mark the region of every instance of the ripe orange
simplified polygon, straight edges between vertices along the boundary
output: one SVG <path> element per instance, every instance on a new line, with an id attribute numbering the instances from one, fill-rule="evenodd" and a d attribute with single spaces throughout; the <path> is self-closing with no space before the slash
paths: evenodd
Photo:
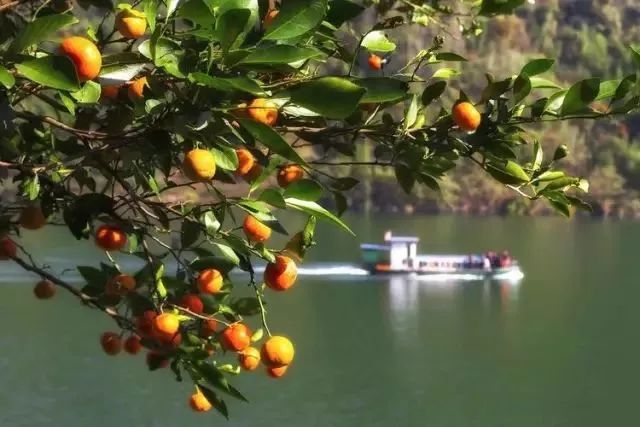
<path id="1" fill-rule="evenodd" d="M 16 256 L 17 252 L 17 247 L 14 241 L 10 238 L 5 236 L 0 239 L 0 260 L 7 260 L 11 258 Z"/>
<path id="2" fill-rule="evenodd" d="M 187 294 L 182 297 L 179 305 L 184 308 L 196 314 L 202 314 L 204 310 L 204 306 L 202 300 L 196 295 L 191 294 Z"/>
<path id="3" fill-rule="evenodd" d="M 111 332 L 106 332 L 101 335 L 100 340 L 101 345 L 105 353 L 112 356 L 119 354 L 122 349 L 122 343 L 121 339 L 117 333 Z"/>
<path id="4" fill-rule="evenodd" d="M 178 317 L 174 314 L 170 313 L 162 313 L 155 317 L 152 322 L 153 326 L 153 332 L 156 337 L 161 340 L 166 342 L 170 342 L 175 339 L 176 335 L 178 332 L 180 324 Z"/>
<path id="5" fill-rule="evenodd" d="M 236 149 L 236 152 L 238 160 L 238 166 L 235 172 L 241 176 L 245 176 L 251 171 L 255 164 L 255 158 L 249 150 L 245 149 Z"/>
<path id="6" fill-rule="evenodd" d="M 300 166 L 296 165 L 288 165 L 279 168 L 279 171 L 277 176 L 277 180 L 280 187 L 285 188 L 292 183 L 302 178 L 304 174 L 304 170 Z"/>
<path id="7" fill-rule="evenodd" d="M 82 82 L 95 79 L 99 75 L 102 64 L 102 58 L 100 52 L 95 44 L 91 40 L 81 37 L 73 36 L 64 39 L 61 44 L 59 50 L 61 54 L 68 57 L 73 63 L 77 73 L 78 79 Z"/>
<path id="8" fill-rule="evenodd" d="M 271 228 L 267 226 L 259 221 L 254 217 L 252 215 L 248 215 L 245 219 L 243 223 L 243 230 L 248 240 L 254 242 L 263 242 L 269 239 L 271 232 Z"/>
<path id="9" fill-rule="evenodd" d="M 148 82 L 146 77 L 141 77 L 131 82 L 128 86 L 128 96 L 131 101 L 135 102 L 140 101 L 144 99 L 144 89 L 149 86 Z"/>
<path id="10" fill-rule="evenodd" d="M 374 70 L 378 71 L 382 69 L 385 62 L 385 60 L 379 56 L 375 54 L 371 54 L 368 59 L 368 64 L 371 69 Z"/>
<path id="11" fill-rule="evenodd" d="M 127 241 L 126 235 L 119 226 L 112 225 L 102 225 L 96 230 L 95 239 L 97 246 L 106 251 L 117 251 L 122 249 L 125 245 Z"/>
<path id="12" fill-rule="evenodd" d="M 275 368 L 271 367 L 267 367 L 267 373 L 270 377 L 275 378 L 279 378 L 283 376 L 286 372 L 288 368 L 288 366 L 283 366 L 281 367 L 277 367 Z"/>
<path id="13" fill-rule="evenodd" d="M 278 116 L 278 108 L 276 104 L 267 99 L 261 98 L 257 98 L 250 103 L 247 111 L 250 118 L 268 126 L 273 126 L 277 122 Z"/>
<path id="14" fill-rule="evenodd" d="M 209 411 L 212 407 L 211 403 L 207 399 L 198 388 L 196 392 L 190 396 L 189 403 L 192 409 L 197 412 L 205 412 Z"/>
<path id="15" fill-rule="evenodd" d="M 125 340 L 124 345 L 124 350 L 129 354 L 134 355 L 138 354 L 141 350 L 142 349 L 142 345 L 140 341 L 140 337 L 136 335 L 131 335 Z"/>
<path id="16" fill-rule="evenodd" d="M 481 116 L 477 109 L 469 102 L 460 102 L 454 106 L 452 113 L 453 120 L 458 127 L 463 130 L 469 132 L 475 131 L 479 126 L 481 122 Z"/>
<path id="17" fill-rule="evenodd" d="M 136 327 L 139 334 L 149 337 L 153 336 L 153 320 L 157 317 L 157 313 L 151 310 L 147 310 L 140 316 L 136 320 Z"/>
<path id="18" fill-rule="evenodd" d="M 295 353 L 294 346 L 288 338 L 281 336 L 272 336 L 264 343 L 261 349 L 261 356 L 264 364 L 270 367 L 276 368 L 289 365 L 293 361 Z"/>
<path id="19" fill-rule="evenodd" d="M 36 205 L 29 205 L 22 210 L 20 216 L 19 221 L 21 226 L 26 229 L 32 230 L 36 230 L 42 228 L 46 223 L 46 219 L 40 207 Z"/>
<path id="20" fill-rule="evenodd" d="M 203 322 L 201 328 L 201 336 L 206 337 L 211 337 L 211 336 L 215 335 L 217 327 L 218 322 L 214 319 L 208 319 Z"/>
<path id="21" fill-rule="evenodd" d="M 55 295 L 56 291 L 55 285 L 50 281 L 45 279 L 38 282 L 34 288 L 34 293 L 37 299 L 50 299 Z"/>
<path id="22" fill-rule="evenodd" d="M 266 14 L 264 18 L 263 19 L 263 27 L 264 29 L 268 29 L 272 24 L 275 19 L 279 13 L 279 9 L 270 9 Z"/>
<path id="23" fill-rule="evenodd" d="M 205 269 L 200 272 L 197 279 L 197 286 L 200 292 L 205 293 L 212 294 L 216 294 L 220 292 L 223 286 L 223 277 L 220 271 L 216 269 Z"/>
<path id="24" fill-rule="evenodd" d="M 255 163 L 253 166 L 246 175 L 243 176 L 243 178 L 246 182 L 250 183 L 256 180 L 262 173 L 264 169 L 259 163 Z"/>
<path id="25" fill-rule="evenodd" d="M 247 326 L 241 323 L 236 323 L 226 328 L 222 334 L 222 343 L 227 350 L 236 351 L 241 351 L 245 349 L 250 345 L 252 333 Z"/>
<path id="26" fill-rule="evenodd" d="M 134 290 L 136 286 L 136 282 L 134 277 L 130 275 L 124 274 L 119 274 L 108 281 L 105 288 L 105 294 L 112 296 L 121 296 L 126 294 Z"/>
<path id="27" fill-rule="evenodd" d="M 238 354 L 238 361 L 242 368 L 248 371 L 252 371 L 256 369 L 259 365 L 261 358 L 260 352 L 256 348 L 252 347 L 248 347 Z"/>
<path id="28" fill-rule="evenodd" d="M 274 263 L 269 263 L 266 268 L 264 274 L 264 280 L 268 287 L 277 291 L 285 291 L 294 285 L 297 277 L 297 267 L 294 261 L 289 257 L 282 255 L 277 255 Z"/>
<path id="29" fill-rule="evenodd" d="M 147 27 L 147 22 L 144 13 L 139 12 L 132 9 L 126 9 L 119 12 L 115 19 L 115 26 L 118 32 L 124 37 L 130 39 L 137 39 L 144 35 Z"/>
<path id="30" fill-rule="evenodd" d="M 116 85 L 106 85 L 108 86 L 103 86 L 101 89 L 101 98 L 104 100 L 113 100 L 117 99 L 120 90 L 120 86 Z"/>
<path id="31" fill-rule="evenodd" d="M 216 164 L 214 155 L 210 151 L 202 149 L 191 149 L 185 156 L 183 163 L 183 171 L 186 176 L 193 181 L 208 181 L 214 177 L 216 170 Z"/>
<path id="32" fill-rule="evenodd" d="M 164 354 L 155 350 L 150 350 L 146 356 L 146 362 L 149 370 L 153 371 L 161 368 L 165 368 L 169 366 L 169 361 L 168 357 Z"/>

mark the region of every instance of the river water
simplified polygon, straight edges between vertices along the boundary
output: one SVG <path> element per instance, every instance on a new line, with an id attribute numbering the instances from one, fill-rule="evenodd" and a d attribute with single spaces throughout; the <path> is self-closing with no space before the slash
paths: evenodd
<path id="1" fill-rule="evenodd" d="M 109 358 L 99 350 L 98 335 L 112 324 L 61 292 L 50 302 L 33 301 L 31 280 L 5 262 L 0 269 L 0 426 L 189 426 L 212 425 L 249 426 L 434 426 L 438 427 L 501 426 L 637 426 L 637 387 L 639 383 L 640 265 L 637 261 L 640 224 L 623 222 L 587 222 L 549 218 L 375 217 L 346 217 L 359 236 L 356 240 L 331 227 L 321 226 L 311 256 L 297 285 L 290 292 L 269 297 L 271 330 L 289 335 L 296 344 L 296 361 L 285 378 L 275 381 L 258 372 L 241 376 L 235 383 L 252 403 L 230 402 L 231 419 L 228 423 L 216 414 L 197 415 L 188 410 L 186 400 L 192 388 L 188 383 L 176 384 L 169 371 L 147 372 L 143 356 Z M 523 280 L 493 282 L 466 278 L 429 280 L 418 277 L 369 277 L 357 268 L 359 242 L 380 241 L 385 230 L 420 236 L 422 252 L 461 253 L 508 249 L 520 260 L 525 276 Z M 57 271 L 76 262 L 95 264 L 104 257 L 90 245 L 71 242 L 61 230 L 48 229 L 26 234 L 23 241 Z"/>

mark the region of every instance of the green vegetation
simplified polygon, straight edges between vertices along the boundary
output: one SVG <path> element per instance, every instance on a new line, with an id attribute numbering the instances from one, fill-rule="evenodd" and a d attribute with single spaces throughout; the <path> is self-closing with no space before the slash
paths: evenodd
<path id="1" fill-rule="evenodd" d="M 599 67 L 597 76 L 554 81 L 550 73 L 555 61 L 535 54 L 501 74 L 491 62 L 505 59 L 507 48 L 477 39 L 487 18 L 508 15 L 490 23 L 486 41 L 507 41 L 491 36 L 492 25 L 523 22 L 510 15 L 524 0 L 452 1 L 453 8 L 436 1 L 418 6 L 407 1 L 376 4 L 381 16 L 348 0 L 286 0 L 280 3 L 251 0 L 146 0 L 132 5 L 103 2 L 86 10 L 84 2 L 3 0 L 0 9 L 0 164 L 5 195 L 0 206 L 0 257 L 42 277 L 33 291 L 39 300 L 52 300 L 58 287 L 114 320 L 114 331 L 105 331 L 98 340 L 106 355 L 146 351 L 149 370 L 170 367 L 177 380 L 189 379 L 196 385 L 188 404 L 198 413 L 214 409 L 228 416 L 224 398 L 245 399 L 228 378 L 257 368 L 259 356 L 269 377 L 289 376 L 295 344 L 268 328 L 267 296 L 276 298 L 296 285 L 297 267 L 312 244 L 317 219 L 330 222 L 351 236 L 351 229 L 340 217 L 359 182 L 351 168 L 372 167 L 380 177 L 393 176 L 394 188 L 376 192 L 384 203 L 400 187 L 407 193 L 430 194 L 443 186 L 445 196 L 459 201 L 497 194 L 485 181 L 527 202 L 539 201 L 565 216 L 590 206 L 581 199 L 590 187 L 578 167 L 582 153 L 569 138 L 553 138 L 542 124 L 562 129 L 565 123 L 590 120 L 592 136 L 611 116 L 625 117 L 640 105 L 636 75 L 640 52 L 619 46 L 629 69 L 605 63 L 595 53 L 586 67 Z M 76 267 L 85 284 L 75 286 L 31 256 L 15 237 L 26 230 L 36 231 L 48 223 L 63 226 L 78 240 L 92 240 L 104 253 L 103 263 Z M 462 40 L 440 34 L 412 39 L 423 41 L 403 62 L 395 53 L 411 21 L 445 33 L 451 27 L 482 49 L 465 51 Z M 300 231 L 278 219 L 287 211 L 301 214 L 307 223 Z M 132 257 L 144 265 L 139 271 L 122 271 L 118 257 Z M 272 231 L 289 236 L 285 247 L 273 247 Z M 267 263 L 264 276 L 255 274 L 254 261 Z M 587 49 L 603 50 L 603 42 L 594 37 Z M 364 180 L 365 193 L 375 186 L 386 180 Z M 376 16 L 375 22 L 357 21 L 360 16 Z M 183 196 L 188 190 L 199 195 L 199 201 Z M 245 276 L 229 276 L 232 269 L 244 270 Z M 334 201 L 335 209 L 327 209 L 326 198 Z M 579 156 L 568 163 L 571 150 Z"/>

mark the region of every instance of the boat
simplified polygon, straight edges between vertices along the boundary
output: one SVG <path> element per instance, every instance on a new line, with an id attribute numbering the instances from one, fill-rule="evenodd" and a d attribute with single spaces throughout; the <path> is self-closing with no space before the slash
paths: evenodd
<path id="1" fill-rule="evenodd" d="M 460 255 L 436 254 L 421 255 L 417 253 L 419 238 L 414 236 L 395 236 L 388 230 L 384 236 L 384 243 L 378 244 L 364 243 L 360 245 L 362 256 L 363 267 L 372 274 L 422 274 L 426 275 L 447 274 L 453 275 L 466 274 L 488 277 L 497 277 L 513 275 L 522 275 L 518 262 L 505 252 L 499 255 L 493 252 L 489 252 L 482 254 L 464 254 Z"/>

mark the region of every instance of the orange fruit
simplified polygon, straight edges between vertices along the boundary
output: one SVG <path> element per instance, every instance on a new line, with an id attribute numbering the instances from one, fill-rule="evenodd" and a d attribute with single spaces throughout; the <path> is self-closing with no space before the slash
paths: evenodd
<path id="1" fill-rule="evenodd" d="M 132 9 L 125 9 L 118 13 L 115 19 L 115 27 L 122 36 L 129 39 L 137 39 L 144 35 L 147 27 L 147 22 L 144 13 L 139 12 Z"/>
<path id="2" fill-rule="evenodd" d="M 215 335 L 217 327 L 218 322 L 214 319 L 207 319 L 202 323 L 201 330 L 201 335 L 204 337 L 211 337 L 211 336 Z"/>
<path id="3" fill-rule="evenodd" d="M 113 100 L 117 99 L 119 94 L 120 88 L 120 86 L 116 85 L 106 85 L 101 88 L 101 97 L 104 101 L 108 99 Z"/>
<path id="4" fill-rule="evenodd" d="M 26 229 L 32 230 L 36 230 L 42 228 L 46 223 L 46 218 L 43 213 L 41 208 L 36 205 L 30 205 L 22 209 L 19 220 L 21 226 Z"/>
<path id="5" fill-rule="evenodd" d="M 272 336 L 264 343 L 261 349 L 261 355 L 263 363 L 267 366 L 276 368 L 289 365 L 293 361 L 295 353 L 294 346 L 288 338 L 281 336 Z"/>
<path id="6" fill-rule="evenodd" d="M 144 99 L 144 89 L 149 86 L 148 82 L 146 77 L 141 77 L 131 82 L 128 86 L 128 96 L 131 101 L 135 102 L 140 101 Z"/>
<path id="7" fill-rule="evenodd" d="M 243 179 L 247 182 L 250 183 L 256 180 L 262 173 L 264 168 L 260 164 L 256 162 L 246 175 L 243 175 Z"/>
<path id="8" fill-rule="evenodd" d="M 282 255 L 277 255 L 275 258 L 275 262 L 268 264 L 264 272 L 264 280 L 268 287 L 277 291 L 285 291 L 295 284 L 297 276 L 297 267 L 294 261 L 289 257 Z"/>
<path id="9" fill-rule="evenodd" d="M 382 69 L 385 62 L 385 60 L 379 56 L 375 54 L 371 54 L 368 59 L 368 64 L 371 69 L 374 70 L 378 71 Z"/>
<path id="10" fill-rule="evenodd" d="M 191 294 L 187 294 L 182 297 L 179 305 L 193 313 L 198 314 L 202 314 L 204 310 L 204 306 L 202 300 L 196 295 Z"/>
<path id="11" fill-rule="evenodd" d="M 141 350 L 142 349 L 142 345 L 140 341 L 140 337 L 136 335 L 131 335 L 125 340 L 124 345 L 124 350 L 129 354 L 134 355 L 138 354 Z"/>
<path id="12" fill-rule="evenodd" d="M 263 27 L 264 29 L 268 29 L 272 24 L 275 19 L 279 13 L 279 9 L 270 9 L 266 14 L 264 18 L 263 19 Z"/>
<path id="13" fill-rule="evenodd" d="M 60 45 L 59 52 L 70 59 L 73 63 L 75 67 L 79 81 L 82 82 L 95 79 L 99 74 L 102 66 L 102 58 L 100 52 L 95 44 L 91 40 L 77 36 L 73 36 L 64 39 Z"/>
<path id="14" fill-rule="evenodd" d="M 203 293 L 216 294 L 220 292 L 223 286 L 223 277 L 220 271 L 216 269 L 205 269 L 200 272 L 196 281 L 199 291 Z"/>
<path id="15" fill-rule="evenodd" d="M 261 358 L 260 352 L 256 348 L 252 347 L 248 347 L 242 351 L 238 355 L 238 359 L 240 366 L 244 369 L 248 371 L 252 371 L 256 369 L 259 365 Z"/>
<path id="16" fill-rule="evenodd" d="M 140 316 L 136 320 L 136 327 L 139 334 L 149 337 L 153 335 L 153 320 L 157 317 L 157 313 L 151 310 L 147 310 Z"/>
<path id="17" fill-rule="evenodd" d="M 16 256 L 17 252 L 17 247 L 14 241 L 10 238 L 5 236 L 0 239 L 0 260 L 7 260 L 11 258 Z"/>
<path id="18" fill-rule="evenodd" d="M 288 366 L 283 366 L 281 367 L 277 367 L 275 368 L 271 367 L 267 367 L 267 373 L 270 377 L 275 378 L 279 378 L 283 376 L 286 372 L 288 368 Z"/>
<path id="19" fill-rule="evenodd" d="M 300 166 L 296 165 L 288 165 L 279 168 L 279 171 L 277 177 L 277 181 L 281 188 L 285 188 L 292 183 L 302 178 L 304 174 L 304 170 Z"/>
<path id="20" fill-rule="evenodd" d="M 170 313 L 163 313 L 158 315 L 154 318 L 152 322 L 153 326 L 153 332 L 156 337 L 161 340 L 166 342 L 170 342 L 175 339 L 176 335 L 178 332 L 180 324 L 178 317 L 174 314 Z"/>
<path id="21" fill-rule="evenodd" d="M 112 225 L 102 225 L 96 230 L 95 239 L 97 246 L 106 251 L 117 251 L 122 249 L 125 245 L 127 241 L 126 235 L 119 226 Z"/>
<path id="22" fill-rule="evenodd" d="M 271 228 L 267 226 L 259 221 L 252 215 L 248 215 L 245 219 L 243 223 L 243 230 L 248 240 L 252 242 L 263 242 L 269 239 L 271 232 Z"/>
<path id="23" fill-rule="evenodd" d="M 196 392 L 190 396 L 189 403 L 192 409 L 197 412 L 205 412 L 209 411 L 212 407 L 211 403 L 207 399 L 198 388 Z"/>
<path id="24" fill-rule="evenodd" d="M 121 339 L 117 333 L 111 332 L 106 332 L 101 335 L 100 340 L 101 345 L 105 353 L 112 356 L 119 354 L 122 349 L 122 343 Z"/>
<path id="25" fill-rule="evenodd" d="M 241 176 L 245 176 L 251 171 L 255 164 L 255 158 L 249 150 L 245 149 L 236 149 L 236 153 L 238 160 L 238 166 L 235 172 Z"/>
<path id="26" fill-rule="evenodd" d="M 149 370 L 153 371 L 161 368 L 165 368 L 169 366 L 169 361 L 168 357 L 164 354 L 155 350 L 150 350 L 146 356 L 146 362 Z"/>
<path id="27" fill-rule="evenodd" d="M 41 299 L 50 299 L 55 295 L 56 291 L 55 285 L 51 281 L 47 280 L 40 280 L 36 285 L 33 290 L 36 298 Z"/>
<path id="28" fill-rule="evenodd" d="M 236 352 L 244 350 L 250 345 L 252 333 L 247 326 L 241 323 L 235 323 L 224 330 L 222 334 L 222 343 L 227 350 L 236 351 Z"/>
<path id="29" fill-rule="evenodd" d="M 479 126 L 481 122 L 481 116 L 477 109 L 469 102 L 460 102 L 454 106 L 452 113 L 452 117 L 455 124 L 461 129 L 468 132 L 475 131 Z"/>
<path id="30" fill-rule="evenodd" d="M 278 106 L 268 99 L 260 98 L 255 99 L 249 104 L 247 112 L 250 118 L 268 126 L 273 126 L 277 122 L 278 116 Z"/>
<path id="31" fill-rule="evenodd" d="M 112 296 L 121 296 L 126 294 L 134 290 L 136 286 L 136 282 L 134 277 L 130 275 L 124 274 L 119 274 L 108 281 L 105 288 L 105 294 Z"/>
<path id="32" fill-rule="evenodd" d="M 191 181 L 206 181 L 210 180 L 214 177 L 216 170 L 216 164 L 214 155 L 210 151 L 202 149 L 191 149 L 185 156 L 183 163 L 183 172 Z"/>

